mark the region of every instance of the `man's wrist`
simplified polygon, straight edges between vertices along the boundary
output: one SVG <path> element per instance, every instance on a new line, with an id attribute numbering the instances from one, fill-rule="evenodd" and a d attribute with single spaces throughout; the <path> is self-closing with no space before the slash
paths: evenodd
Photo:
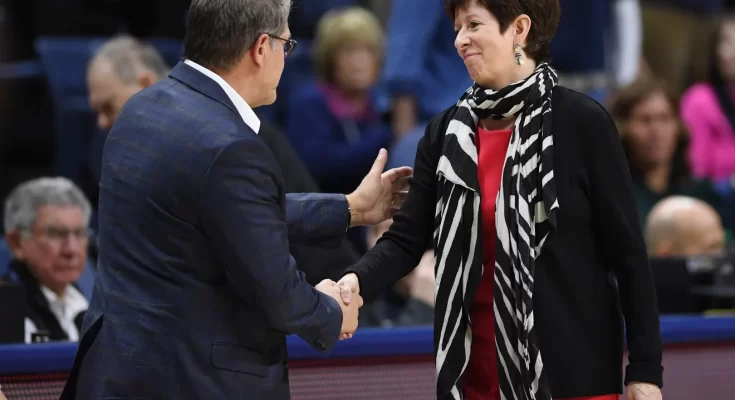
<path id="1" fill-rule="evenodd" d="M 355 200 L 352 194 L 346 195 L 347 200 L 349 217 L 348 222 L 348 227 L 353 227 L 363 225 L 363 217 L 358 205 L 355 204 Z"/>

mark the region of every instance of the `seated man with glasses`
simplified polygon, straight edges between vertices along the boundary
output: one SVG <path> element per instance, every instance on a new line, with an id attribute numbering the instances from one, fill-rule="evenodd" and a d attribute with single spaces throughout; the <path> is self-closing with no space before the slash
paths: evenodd
<path id="1" fill-rule="evenodd" d="M 19 282 L 25 286 L 26 298 L 25 341 L 29 343 L 37 341 L 78 341 L 83 318 L 89 303 L 76 284 L 84 269 L 87 258 L 88 235 L 87 230 L 91 212 L 90 203 L 81 190 L 66 178 L 40 178 L 23 183 L 13 190 L 5 201 L 5 232 L 7 242 L 13 257 L 6 275 L 1 280 Z"/>

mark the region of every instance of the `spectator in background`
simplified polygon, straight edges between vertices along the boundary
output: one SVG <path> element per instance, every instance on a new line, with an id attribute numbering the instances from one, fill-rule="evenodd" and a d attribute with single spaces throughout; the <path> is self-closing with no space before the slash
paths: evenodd
<path id="1" fill-rule="evenodd" d="M 319 21 L 331 10 L 340 9 L 357 5 L 357 0 L 292 0 L 292 6 L 289 18 L 289 27 L 292 38 L 298 41 L 298 45 L 286 61 L 286 67 L 279 83 L 278 90 L 278 97 L 273 105 L 259 107 L 254 110 L 258 116 L 282 128 L 287 124 L 289 99 L 293 93 L 302 87 L 314 83 L 314 68 L 309 52 L 313 43 Z"/>
<path id="2" fill-rule="evenodd" d="M 130 36 L 120 36 L 109 40 L 103 44 L 89 63 L 87 74 L 87 81 L 90 107 L 97 117 L 97 126 L 101 131 L 97 134 L 92 142 L 92 164 L 96 180 L 99 181 L 99 171 L 103 148 L 107 133 L 123 106 L 132 95 L 166 77 L 170 69 L 156 49 Z"/>
<path id="3" fill-rule="evenodd" d="M 90 61 L 87 78 L 89 93 L 89 100 L 91 108 L 97 115 L 97 124 L 100 129 L 109 130 L 122 107 L 132 95 L 166 77 L 171 70 L 158 51 L 150 45 L 129 36 L 122 36 L 106 41 Z"/>
<path id="4" fill-rule="evenodd" d="M 154 84 L 168 75 L 170 69 L 156 49 L 132 37 L 121 36 L 106 41 L 90 62 L 87 79 L 91 106 L 97 116 L 98 126 L 105 131 L 110 129 L 122 107 L 132 95 Z M 265 121 L 261 121 L 259 134 L 274 155 L 283 174 L 286 193 L 304 193 L 319 192 L 319 187 L 287 140 L 276 128 Z M 341 271 L 340 268 L 356 261 L 359 255 L 350 242 L 345 239 L 340 248 L 332 249 L 291 244 L 291 252 L 302 271 L 307 272 L 307 280 L 314 285 L 326 277 L 337 277 Z M 106 133 L 98 140 L 95 163 L 98 172 Z"/>
<path id="5" fill-rule="evenodd" d="M 444 15 L 442 0 L 393 0 L 388 30 L 388 41 L 384 79 L 392 103 L 391 108 L 394 134 L 399 138 L 410 134 L 417 137 L 423 136 L 425 125 L 429 120 L 456 103 L 457 99 L 472 85 L 472 81 L 454 45 L 453 23 Z M 412 142 L 418 142 L 418 138 L 413 138 Z"/>
<path id="6" fill-rule="evenodd" d="M 561 19 L 557 33 L 551 45 L 551 56 L 552 64 L 560 74 L 559 83 L 572 89 L 584 93 L 601 102 L 605 99 L 609 90 L 632 83 L 638 76 L 641 53 L 641 24 L 640 5 L 638 0 L 560 0 L 561 10 Z"/>
<path id="7" fill-rule="evenodd" d="M 84 315 L 89 303 L 76 284 L 84 270 L 87 257 L 87 232 L 91 211 L 90 203 L 80 189 L 66 178 L 39 178 L 19 185 L 8 197 L 5 204 L 5 229 L 6 239 L 13 256 L 8 274 L 1 279 L 22 283 L 26 289 L 26 304 L 25 341 L 30 344 L 33 333 L 42 333 L 54 341 L 64 340 L 78 341 Z"/>
<path id="8" fill-rule="evenodd" d="M 348 193 L 355 189 L 372 166 L 375 156 L 381 148 L 388 147 L 392 139 L 389 127 L 383 123 L 378 115 L 373 91 L 377 81 L 383 54 L 384 36 L 379 22 L 373 14 L 361 8 L 349 8 L 341 10 L 330 11 L 320 22 L 314 46 L 314 60 L 321 82 L 298 89 L 289 100 L 287 131 L 290 141 L 317 181 L 321 189 L 327 192 Z"/>
<path id="9" fill-rule="evenodd" d="M 687 90 L 681 99 L 681 115 L 691 132 L 691 146 L 689 155 L 694 175 L 719 182 L 729 180 L 735 176 L 735 89 L 735 16 L 731 15 L 723 20 L 717 31 L 716 39 L 713 44 L 711 74 L 709 82 L 696 84 Z"/>
<path id="10" fill-rule="evenodd" d="M 658 81 L 642 80 L 620 90 L 611 105 L 611 114 L 618 124 L 634 180 L 639 219 L 642 225 L 649 212 L 657 202 L 666 197 L 674 195 L 685 195 L 700 199 L 719 209 L 720 201 L 710 181 L 692 178 L 686 159 L 688 138 L 677 116 L 675 100 Z"/>
<path id="11" fill-rule="evenodd" d="M 722 255 L 725 245 L 725 236 L 719 215 L 712 207 L 703 201 L 688 197 L 680 196 L 671 196 L 662 200 L 653 207 L 646 220 L 646 240 L 649 253 L 652 257 L 685 257 L 703 255 Z"/>

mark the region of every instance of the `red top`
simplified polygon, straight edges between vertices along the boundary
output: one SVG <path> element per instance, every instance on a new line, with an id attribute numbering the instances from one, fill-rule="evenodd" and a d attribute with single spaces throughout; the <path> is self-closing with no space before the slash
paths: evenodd
<path id="1" fill-rule="evenodd" d="M 472 325 L 472 344 L 469 362 L 464 377 L 464 392 L 466 400 L 500 400 L 496 356 L 493 299 L 496 231 L 495 230 L 495 205 L 500 186 L 503 166 L 512 130 L 490 131 L 479 128 L 477 137 L 478 157 L 478 181 L 481 194 L 482 231 L 482 246 L 484 270 L 470 314 Z"/>
<path id="2" fill-rule="evenodd" d="M 505 157 L 512 130 L 488 131 L 478 127 L 477 143 L 478 153 L 478 181 L 481 194 L 483 273 L 470 314 L 472 325 L 472 344 L 469 363 L 464 374 L 464 395 L 467 400 L 500 400 L 497 364 L 496 357 L 493 297 L 496 235 L 495 224 L 495 205 L 500 186 Z M 606 396 L 586 397 L 566 400 L 618 400 L 620 395 L 604 395 Z"/>

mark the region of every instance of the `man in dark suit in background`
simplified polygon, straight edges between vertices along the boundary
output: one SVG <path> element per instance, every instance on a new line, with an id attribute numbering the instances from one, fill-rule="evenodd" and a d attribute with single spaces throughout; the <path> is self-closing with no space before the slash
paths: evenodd
<path id="1" fill-rule="evenodd" d="M 99 270 L 78 353 L 62 398 L 228 399 L 232 398 L 289 399 L 285 335 L 294 333 L 319 351 L 329 351 L 341 335 L 348 335 L 357 328 L 357 308 L 342 304 L 338 286 L 328 280 L 314 288 L 305 282 L 289 252 L 289 242 L 339 244 L 348 226 L 379 223 L 393 214 L 404 198 L 409 167 L 382 172 L 388 154 L 383 150 L 358 190 L 348 195 L 285 195 L 280 168 L 259 135 L 260 122 L 251 108 L 273 103 L 285 58 L 294 47 L 287 25 L 290 0 L 193 0 L 188 16 L 185 56 L 166 79 L 130 97 L 107 137 L 102 162 L 100 188 Z"/>
<path id="2" fill-rule="evenodd" d="M 95 138 L 92 144 L 93 149 L 92 162 L 98 180 L 104 142 L 108 131 L 112 126 L 122 107 L 132 95 L 166 78 L 170 70 L 163 57 L 154 47 L 131 36 L 117 36 L 105 42 L 90 61 L 87 73 L 87 82 L 90 106 L 97 117 L 97 125 L 101 132 Z M 339 279 L 345 266 L 353 264 L 359 259 L 359 255 L 348 239 L 344 238 L 339 247 L 331 248 L 294 244 L 290 244 L 290 251 L 297 263 L 299 270 L 305 273 L 308 282 L 315 285 L 324 278 Z M 286 138 L 271 124 L 266 121 L 261 121 L 259 135 L 273 154 L 283 174 L 285 193 L 310 193 L 321 192 L 317 184 Z"/>

